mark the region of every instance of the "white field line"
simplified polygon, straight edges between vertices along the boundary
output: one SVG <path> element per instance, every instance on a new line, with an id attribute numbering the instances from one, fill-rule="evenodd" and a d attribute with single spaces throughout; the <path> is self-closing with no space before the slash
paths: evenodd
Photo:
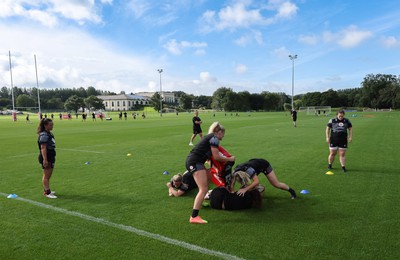
<path id="1" fill-rule="evenodd" d="M 57 148 L 57 150 L 68 151 L 78 152 L 91 153 L 103 154 L 106 152 L 96 151 L 87 150 L 73 149 L 61 148 Z"/>
<path id="2" fill-rule="evenodd" d="M 85 220 L 98 223 L 125 231 L 133 233 L 137 235 L 142 236 L 163 242 L 169 244 L 187 249 L 204 254 L 231 260 L 232 259 L 241 260 L 245 259 L 236 256 L 212 250 L 188 243 L 178 240 L 170 238 L 157 234 L 149 232 L 130 226 L 114 223 L 103 219 L 80 213 L 75 211 L 71 211 L 46 204 L 39 202 L 27 199 L 20 197 L 12 199 L 15 200 L 22 201 L 30 204 L 61 213 L 72 216 L 78 217 Z M 0 195 L 6 197 L 9 195 L 4 193 L 0 192 Z"/>
<path id="3" fill-rule="evenodd" d="M 36 153 L 30 153 L 17 155 L 11 156 L 6 157 L 8 158 L 17 158 L 31 156 L 36 155 L 36 156 L 40 153 L 38 152 Z"/>

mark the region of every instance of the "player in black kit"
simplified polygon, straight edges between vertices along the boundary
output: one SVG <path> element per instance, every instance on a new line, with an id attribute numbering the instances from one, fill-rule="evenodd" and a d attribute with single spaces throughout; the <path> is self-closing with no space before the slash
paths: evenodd
<path id="1" fill-rule="evenodd" d="M 352 125 L 350 121 L 346 118 L 344 118 L 345 113 L 343 109 L 337 112 L 337 117 L 329 120 L 326 129 L 326 141 L 329 145 L 330 153 L 328 159 L 328 169 L 331 170 L 336 154 L 339 149 L 339 159 L 342 167 L 342 171 L 346 173 L 346 158 L 345 156 L 348 145 L 348 142 L 352 142 Z"/>
<path id="2" fill-rule="evenodd" d="M 201 137 L 199 138 L 202 139 L 203 135 L 202 136 L 202 131 L 201 126 L 202 122 L 200 118 L 198 116 L 198 112 L 196 109 L 195 114 L 196 115 L 192 118 L 193 126 L 193 133 L 189 143 L 190 146 L 193 146 L 193 141 L 197 134 Z"/>
<path id="3" fill-rule="evenodd" d="M 264 173 L 271 185 L 277 188 L 288 191 L 291 195 L 291 198 L 294 199 L 297 197 L 295 191 L 286 184 L 279 181 L 272 167 L 268 161 L 264 159 L 250 159 L 250 160 L 235 167 L 233 175 L 235 177 L 232 179 L 239 179 L 235 176 L 245 172 L 251 181 L 252 180 L 251 184 L 246 185 L 246 183 L 240 183 L 244 186 L 236 192 L 239 195 L 244 196 L 246 192 L 255 189 L 260 184 L 258 176 L 260 173 Z M 232 182 L 230 190 L 234 191 L 233 190 L 235 181 Z"/>
<path id="4" fill-rule="evenodd" d="M 236 160 L 234 156 L 229 157 L 221 156 L 218 149 L 219 143 L 223 138 L 225 133 L 224 127 L 217 122 L 214 122 L 210 127 L 211 133 L 204 137 L 191 151 L 188 156 L 186 160 L 186 169 L 191 173 L 192 173 L 199 190 L 197 194 L 194 202 L 193 211 L 189 221 L 191 223 L 205 224 L 207 221 L 203 219 L 198 215 L 205 196 L 208 190 L 208 186 L 210 182 L 211 178 L 209 169 L 206 169 L 204 164 L 208 160 L 213 156 L 215 160 L 223 162 L 228 162 Z"/>

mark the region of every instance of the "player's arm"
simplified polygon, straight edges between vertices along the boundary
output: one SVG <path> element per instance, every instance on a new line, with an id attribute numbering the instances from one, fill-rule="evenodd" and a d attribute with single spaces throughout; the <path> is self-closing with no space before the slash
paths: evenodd
<path id="1" fill-rule="evenodd" d="M 258 176 L 256 175 L 254 175 L 253 180 L 253 182 L 249 185 L 245 187 L 238 190 L 237 193 L 240 196 L 244 196 L 244 194 L 248 191 L 253 189 L 260 183 L 259 180 Z"/>
<path id="2" fill-rule="evenodd" d="M 352 142 L 352 138 L 353 132 L 352 126 L 350 129 L 349 127 L 349 133 L 348 142 Z"/>
<path id="3" fill-rule="evenodd" d="M 48 164 L 47 153 L 47 144 L 45 143 L 40 145 L 42 157 L 43 157 L 43 167 L 46 168 L 47 168 Z"/>
<path id="4" fill-rule="evenodd" d="M 211 146 L 212 155 L 215 160 L 221 162 L 233 162 L 235 161 L 235 157 L 234 156 L 228 157 L 222 156 L 219 151 L 218 147 L 215 146 Z"/>
<path id="5" fill-rule="evenodd" d="M 326 142 L 329 143 L 330 141 L 330 131 L 331 129 L 328 125 L 326 128 Z"/>
<path id="6" fill-rule="evenodd" d="M 176 190 L 172 187 L 170 187 L 169 190 L 169 194 L 172 194 L 172 196 L 178 197 L 183 195 L 185 192 L 186 191 L 180 190 L 181 189 Z"/>

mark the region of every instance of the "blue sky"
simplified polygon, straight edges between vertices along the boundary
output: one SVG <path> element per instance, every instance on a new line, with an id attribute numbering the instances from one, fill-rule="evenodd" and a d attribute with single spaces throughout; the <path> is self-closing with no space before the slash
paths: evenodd
<path id="1" fill-rule="evenodd" d="M 237 0 L 226 1 L 208 0 L 147 1 L 141 0 L 0 0 L 0 86 L 10 86 L 8 50 L 12 55 L 14 85 L 20 87 L 36 86 L 35 70 L 33 55 L 37 56 L 39 83 L 40 88 L 84 87 L 93 86 L 99 89 L 121 92 L 159 91 L 160 86 L 158 69 L 163 68 L 162 83 L 163 90 L 171 91 L 178 90 L 197 95 L 210 95 L 221 86 L 252 93 L 259 93 L 263 91 L 291 93 L 292 75 L 292 62 L 287 55 L 298 54 L 295 64 L 295 94 L 358 87 L 366 75 L 381 73 L 399 75 L 400 65 L 400 15 L 399 2 L 394 0 L 369 1 L 359 0 L 271 0 L 267 1 Z"/>

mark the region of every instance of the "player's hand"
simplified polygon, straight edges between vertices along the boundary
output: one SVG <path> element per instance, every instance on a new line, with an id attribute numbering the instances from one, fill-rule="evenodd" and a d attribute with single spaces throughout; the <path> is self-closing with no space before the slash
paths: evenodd
<path id="1" fill-rule="evenodd" d="M 229 161 L 234 162 L 235 160 L 235 156 L 231 156 L 230 158 L 229 156 Z"/>
<path id="2" fill-rule="evenodd" d="M 349 137 L 348 142 L 351 143 L 352 141 L 352 137 Z"/>
<path id="3" fill-rule="evenodd" d="M 43 162 L 43 166 L 45 169 L 48 168 L 49 165 L 47 160 L 44 160 Z"/>
<path id="4" fill-rule="evenodd" d="M 236 192 L 238 195 L 243 197 L 246 192 L 246 189 L 242 189 L 244 188 L 240 189 Z"/>
<path id="5" fill-rule="evenodd" d="M 166 184 L 168 188 L 171 188 L 171 183 L 169 182 Z"/>
<path id="6" fill-rule="evenodd" d="M 330 139 L 328 138 L 326 138 L 326 142 L 329 143 L 330 141 Z"/>

